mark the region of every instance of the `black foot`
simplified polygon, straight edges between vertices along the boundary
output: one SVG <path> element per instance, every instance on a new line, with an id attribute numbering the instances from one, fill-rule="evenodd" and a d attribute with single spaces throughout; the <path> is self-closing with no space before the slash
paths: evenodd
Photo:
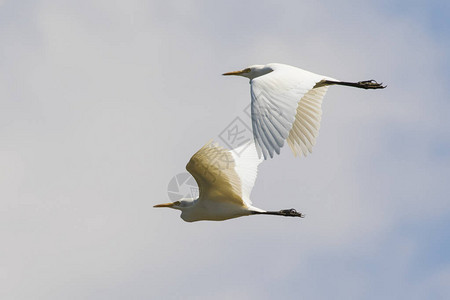
<path id="1" fill-rule="evenodd" d="M 369 80 L 365 81 L 360 81 L 357 83 L 358 87 L 366 89 L 382 89 L 386 87 L 387 86 L 383 86 L 382 83 L 378 83 L 374 80 Z"/>
<path id="2" fill-rule="evenodd" d="M 280 215 L 286 216 L 289 217 L 299 217 L 303 218 L 306 216 L 303 214 L 298 212 L 294 209 L 285 209 L 287 210 L 283 210 L 279 211 Z"/>

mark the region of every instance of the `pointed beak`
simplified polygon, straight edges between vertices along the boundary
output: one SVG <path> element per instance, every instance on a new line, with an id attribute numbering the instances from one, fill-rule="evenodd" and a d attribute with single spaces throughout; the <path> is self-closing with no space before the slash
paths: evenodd
<path id="1" fill-rule="evenodd" d="M 155 208 L 167 207 L 171 207 L 175 204 L 173 203 L 163 203 L 165 204 L 160 204 L 152 206 Z"/>
<path id="2" fill-rule="evenodd" d="M 245 73 L 247 72 L 243 72 L 246 70 L 242 70 L 238 71 L 234 71 L 221 74 L 226 76 L 230 75 L 240 75 L 244 73 Z"/>

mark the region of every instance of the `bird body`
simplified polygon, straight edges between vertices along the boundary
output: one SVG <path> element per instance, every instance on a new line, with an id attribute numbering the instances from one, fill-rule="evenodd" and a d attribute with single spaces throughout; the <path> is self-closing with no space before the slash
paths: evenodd
<path id="1" fill-rule="evenodd" d="M 193 222 L 203 220 L 220 221 L 243 216 L 247 216 L 253 214 L 253 211 L 263 211 L 250 205 L 241 205 L 238 203 L 231 202 L 224 199 L 222 201 L 219 197 L 214 199 L 199 198 L 195 199 L 180 199 L 181 203 L 185 200 L 186 204 L 180 204 L 184 205 L 180 217 L 187 222 Z"/>

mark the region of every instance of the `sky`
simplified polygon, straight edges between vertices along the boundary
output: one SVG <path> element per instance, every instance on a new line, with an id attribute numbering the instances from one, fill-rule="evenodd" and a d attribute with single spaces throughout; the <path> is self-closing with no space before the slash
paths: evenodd
<path id="1" fill-rule="evenodd" d="M 1 0 L 0 9 L 0 191 L 0 298 L 8 299 L 447 299 L 450 292 L 450 188 L 448 181 L 450 174 L 450 92 L 448 85 L 450 64 L 449 1 L 241 1 L 109 1 Z M 248 80 L 242 78 L 224 77 L 219 74 L 269 62 L 285 63 L 345 81 L 375 79 L 388 85 L 385 90 L 363 90 L 331 86 L 324 100 L 321 130 L 312 154 L 306 158 L 294 158 L 286 146 L 281 155 L 262 164 L 251 198 L 255 206 L 271 211 L 293 207 L 307 215 L 304 219 L 263 216 L 244 217 L 222 222 L 183 222 L 178 211 L 152 208 L 155 204 L 169 202 L 168 185 L 176 175 L 184 173 L 189 158 L 210 139 L 216 139 L 237 118 L 250 126 L 245 110 L 250 100 Z"/>

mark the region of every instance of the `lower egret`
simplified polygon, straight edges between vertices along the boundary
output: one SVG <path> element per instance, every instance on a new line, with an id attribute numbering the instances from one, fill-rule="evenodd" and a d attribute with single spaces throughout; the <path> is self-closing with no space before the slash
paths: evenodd
<path id="1" fill-rule="evenodd" d="M 257 169 L 262 160 L 258 155 L 256 151 L 255 144 L 252 142 L 245 144 L 233 150 L 228 150 L 210 142 L 204 146 L 196 153 L 192 157 L 188 163 L 186 168 L 194 177 L 199 187 L 199 196 L 197 199 L 189 198 L 184 198 L 174 202 L 156 205 L 153 207 L 165 207 L 180 210 L 182 219 L 187 222 L 206 220 L 220 221 L 243 216 L 256 215 L 273 215 L 295 217 L 301 217 L 305 216 L 294 209 L 288 209 L 277 211 L 266 211 L 252 206 L 250 199 L 250 194 L 257 176 Z"/>

